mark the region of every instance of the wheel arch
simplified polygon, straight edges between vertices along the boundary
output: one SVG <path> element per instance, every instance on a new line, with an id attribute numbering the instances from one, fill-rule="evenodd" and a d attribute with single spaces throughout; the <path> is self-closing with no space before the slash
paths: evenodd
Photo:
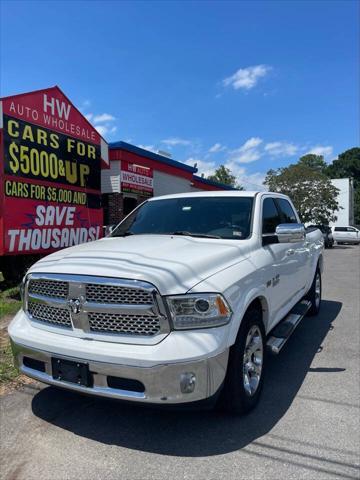
<path id="1" fill-rule="evenodd" d="M 237 312 L 238 317 L 240 320 L 234 325 L 230 334 L 230 346 L 235 343 L 236 338 L 242 323 L 244 317 L 247 311 L 251 308 L 255 308 L 260 312 L 265 331 L 267 333 L 267 327 L 269 323 L 269 304 L 267 298 L 259 292 L 258 292 L 246 300 L 244 307 L 241 310 L 241 312 Z"/>

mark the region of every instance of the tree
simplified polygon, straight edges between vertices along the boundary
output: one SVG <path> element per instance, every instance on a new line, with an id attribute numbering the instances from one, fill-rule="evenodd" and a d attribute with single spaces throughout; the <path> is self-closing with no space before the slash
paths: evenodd
<path id="1" fill-rule="evenodd" d="M 340 154 L 337 159 L 332 162 L 327 168 L 325 172 L 329 178 L 353 178 L 354 188 L 354 220 L 356 225 L 360 225 L 360 148 L 354 147 Z"/>
<path id="2" fill-rule="evenodd" d="M 310 168 L 319 172 L 324 173 L 327 168 L 327 164 L 324 160 L 324 157 L 321 155 L 311 154 L 307 154 L 299 158 L 298 164 L 301 165 L 306 166 Z"/>
<path id="3" fill-rule="evenodd" d="M 317 168 L 313 168 L 305 161 L 300 161 L 296 164 L 274 170 L 268 170 L 264 183 L 268 187 L 270 191 L 283 193 L 289 196 L 292 200 L 303 223 L 327 224 L 331 221 L 336 221 L 335 211 L 339 210 L 339 205 L 337 201 L 338 189 L 332 185 L 330 179 Z"/>
<path id="4" fill-rule="evenodd" d="M 243 190 L 243 187 L 236 182 L 236 176 L 232 174 L 231 170 L 223 165 L 221 165 L 214 171 L 216 172 L 212 175 L 208 176 L 208 179 L 217 182 L 234 187 L 240 190 Z"/>

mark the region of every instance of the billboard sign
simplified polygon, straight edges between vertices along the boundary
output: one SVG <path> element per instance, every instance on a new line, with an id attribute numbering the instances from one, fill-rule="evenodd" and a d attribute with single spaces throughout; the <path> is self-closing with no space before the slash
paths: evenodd
<path id="1" fill-rule="evenodd" d="M 121 174 L 120 178 L 121 186 L 121 192 L 138 194 L 144 196 L 153 196 L 153 169 L 132 163 L 121 161 Z"/>
<path id="2" fill-rule="evenodd" d="M 49 89 L 2 99 L 2 123 L 0 173 L 1 179 L 0 194 L 2 214 L 2 253 L 8 254 L 27 253 L 48 253 L 54 250 L 97 239 L 102 234 L 101 182 L 101 138 L 99 134 L 58 88 Z"/>

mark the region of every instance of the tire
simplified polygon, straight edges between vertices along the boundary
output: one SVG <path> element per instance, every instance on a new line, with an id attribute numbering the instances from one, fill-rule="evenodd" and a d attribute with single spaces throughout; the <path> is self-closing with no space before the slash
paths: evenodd
<path id="1" fill-rule="evenodd" d="M 230 413 L 240 415 L 245 414 L 255 407 L 259 400 L 263 384 L 266 361 L 266 340 L 264 327 L 260 310 L 255 308 L 250 308 L 246 313 L 241 323 L 235 344 L 231 347 L 224 387 L 219 400 L 220 407 Z M 249 346 L 257 344 L 258 349 L 249 358 Z M 247 357 L 245 357 L 247 348 L 248 350 Z M 258 369 L 254 371 L 249 370 L 254 368 Z M 246 359 L 249 361 L 245 364 Z"/>
<path id="2" fill-rule="evenodd" d="M 307 311 L 307 316 L 315 316 L 319 313 L 321 306 L 322 283 L 320 269 L 317 267 L 311 287 L 309 291 L 305 297 L 305 299 L 311 301 L 311 306 L 308 312 Z"/>

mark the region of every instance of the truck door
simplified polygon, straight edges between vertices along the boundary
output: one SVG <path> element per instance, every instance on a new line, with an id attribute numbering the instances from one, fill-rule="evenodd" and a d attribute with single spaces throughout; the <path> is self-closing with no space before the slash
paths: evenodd
<path id="1" fill-rule="evenodd" d="M 311 267 L 310 246 L 305 237 L 305 240 L 297 243 L 289 244 L 289 248 L 288 253 L 293 252 L 292 254 L 296 263 L 297 288 L 300 290 L 304 290 L 309 285 L 309 281 L 312 275 Z M 277 198 L 276 201 L 281 217 L 281 223 L 298 223 L 298 220 L 293 208 L 288 200 L 281 198 Z M 307 292 L 303 291 L 303 295 Z"/>
<path id="2" fill-rule="evenodd" d="M 272 197 L 264 197 L 262 207 L 262 225 L 263 245 L 262 252 L 265 266 L 262 270 L 263 274 L 263 281 L 268 292 L 268 296 L 273 314 L 270 320 L 270 328 L 291 309 L 294 304 L 297 297 L 303 281 L 303 273 L 298 274 L 301 267 L 300 257 L 293 251 L 297 248 L 297 244 L 278 243 L 274 233 L 278 224 L 284 223 L 281 219 L 280 210 Z M 263 244 L 266 237 L 271 241 L 267 244 Z"/>

